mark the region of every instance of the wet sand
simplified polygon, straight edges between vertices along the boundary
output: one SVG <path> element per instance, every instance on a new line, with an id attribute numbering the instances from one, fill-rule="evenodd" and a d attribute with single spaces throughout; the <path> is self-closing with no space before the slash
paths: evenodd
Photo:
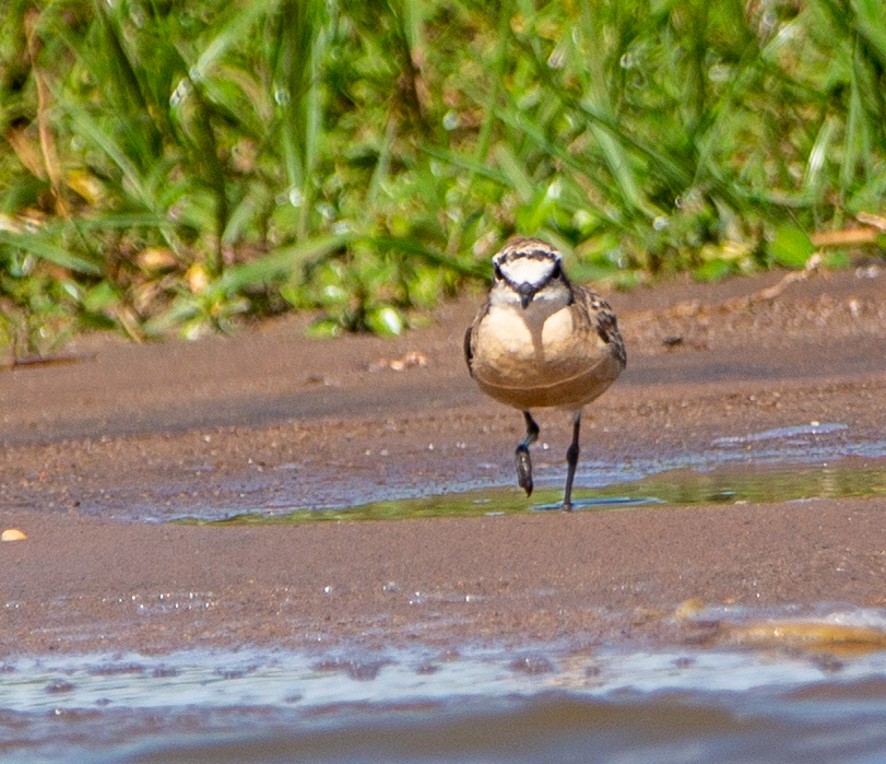
<path id="1" fill-rule="evenodd" d="M 886 498 L 881 496 L 773 504 L 705 505 L 494 517 L 238 527 L 185 526 L 156 522 L 184 515 L 222 517 L 244 511 L 282 512 L 294 507 L 348 506 L 381 499 L 514 484 L 512 450 L 521 434 L 521 416 L 481 396 L 468 377 L 461 356 L 461 336 L 482 296 L 474 294 L 440 308 L 423 327 L 392 340 L 349 336 L 326 342 L 303 339 L 304 317 L 270 322 L 231 337 L 138 346 L 103 337 L 82 338 L 67 349 L 74 362 L 22 366 L 0 372 L 0 526 L 24 530 L 27 540 L 0 544 L 3 653 L 136 649 L 145 652 L 252 644 L 309 647 L 356 640 L 368 646 L 416 640 L 432 644 L 639 641 L 653 643 L 717 639 L 717 624 L 673 618 L 682 602 L 761 608 L 795 605 L 807 613 L 822 605 L 886 606 Z M 610 295 L 628 344 L 629 368 L 612 389 L 588 409 L 578 484 L 593 477 L 592 465 L 678 460 L 685 454 L 706 454 L 716 440 L 816 422 L 846 425 L 833 438 L 836 455 L 844 444 L 873 444 L 866 460 L 880 460 L 886 422 L 886 274 L 882 267 L 823 274 L 786 284 L 781 273 L 702 286 L 686 281 Z M 570 424 L 564 413 L 539 414 L 546 450 L 535 450 L 542 485 L 561 486 Z M 758 447 L 743 441 L 744 464 L 754 466 Z M 513 486 L 515 505 L 529 504 Z"/>

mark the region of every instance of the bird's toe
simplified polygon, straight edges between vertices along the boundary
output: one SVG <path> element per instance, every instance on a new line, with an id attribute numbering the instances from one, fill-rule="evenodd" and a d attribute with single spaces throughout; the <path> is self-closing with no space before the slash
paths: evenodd
<path id="1" fill-rule="evenodd" d="M 516 452 L 516 462 L 518 481 L 519 486 L 526 491 L 527 496 L 531 495 L 533 489 L 532 470 L 531 461 L 528 448 L 521 445 Z"/>

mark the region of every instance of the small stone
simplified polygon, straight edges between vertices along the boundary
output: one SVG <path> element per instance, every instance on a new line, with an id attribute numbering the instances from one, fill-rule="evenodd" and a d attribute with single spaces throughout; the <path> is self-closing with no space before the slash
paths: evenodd
<path id="1" fill-rule="evenodd" d="M 678 605 L 674 612 L 674 618 L 678 621 L 684 621 L 691 620 L 699 616 L 703 611 L 705 607 L 704 602 L 698 598 L 690 598 Z"/>
<path id="2" fill-rule="evenodd" d="M 18 529 L 13 528 L 4 530 L 0 536 L 0 541 L 16 541 L 25 540 L 27 537 L 25 533 Z"/>

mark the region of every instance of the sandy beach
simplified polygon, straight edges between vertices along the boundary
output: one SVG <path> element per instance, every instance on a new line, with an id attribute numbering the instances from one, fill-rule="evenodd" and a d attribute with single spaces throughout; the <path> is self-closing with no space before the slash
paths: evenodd
<path id="1" fill-rule="evenodd" d="M 353 639 L 369 645 L 420 640 L 429 644 L 642 641 L 653 643 L 718 639 L 723 625 L 679 616 L 707 605 L 814 608 L 823 603 L 865 607 L 886 605 L 886 494 L 777 503 L 701 504 L 560 513 L 520 513 L 491 517 L 239 526 L 179 525 L 162 521 L 184 516 L 218 519 L 246 511 L 276 515 L 296 508 L 348 507 L 373 501 L 508 486 L 518 507 L 531 505 L 514 483 L 512 455 L 523 425 L 519 414 L 484 398 L 472 385 L 461 357 L 461 337 L 482 297 L 478 292 L 443 306 L 418 327 L 393 340 L 354 335 L 320 342 L 304 338 L 305 316 L 248 327 L 235 336 L 138 346 L 108 337 L 80 337 L 53 363 L 27 364 L 0 371 L 0 526 L 24 531 L 27 540 L 0 544 L 3 653 L 128 649 L 157 653 L 193 646 L 273 645 L 307 647 Z M 713 458 L 727 444 L 733 468 L 754 469 L 762 445 L 753 435 L 776 429 L 831 425 L 814 459 L 883 467 L 886 410 L 886 271 L 871 265 L 792 281 L 780 272 L 703 286 L 686 280 L 609 295 L 628 345 L 628 369 L 614 387 L 587 410 L 577 486 L 593 481 L 596 466 L 680 464 L 687 456 Z M 542 437 L 535 455 L 541 485 L 562 487 L 569 422 L 564 413 L 541 412 Z M 802 459 L 802 444 L 784 459 Z"/>

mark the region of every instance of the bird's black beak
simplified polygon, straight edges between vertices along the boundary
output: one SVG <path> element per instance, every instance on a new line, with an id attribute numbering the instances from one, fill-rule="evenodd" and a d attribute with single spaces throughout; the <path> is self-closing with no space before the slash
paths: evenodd
<path id="1" fill-rule="evenodd" d="M 533 299 L 537 289 L 535 286 L 527 282 L 523 282 L 517 289 L 518 295 L 519 293 L 522 308 L 525 310 Z"/>

